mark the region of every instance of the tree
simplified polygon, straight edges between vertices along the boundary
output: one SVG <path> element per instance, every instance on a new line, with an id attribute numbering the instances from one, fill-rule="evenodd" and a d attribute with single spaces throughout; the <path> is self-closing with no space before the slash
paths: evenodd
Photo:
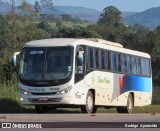
<path id="1" fill-rule="evenodd" d="M 138 24 L 136 24 L 132 26 L 127 27 L 134 33 L 137 33 L 145 36 L 146 35 L 150 32 L 149 28 L 142 26 Z"/>
<path id="2" fill-rule="evenodd" d="M 39 12 L 40 14 L 41 8 L 39 4 L 39 2 L 40 1 L 36 0 L 34 6 L 34 8 L 38 14 Z"/>
<path id="3" fill-rule="evenodd" d="M 57 18 L 56 18 L 54 14 L 49 14 L 47 18 L 47 20 L 51 22 L 55 22 Z"/>
<path id="4" fill-rule="evenodd" d="M 12 11 L 16 10 L 15 9 L 16 0 L 10 0 L 12 7 Z"/>
<path id="5" fill-rule="evenodd" d="M 23 16 L 27 17 L 31 19 L 37 15 L 37 13 L 33 10 L 32 9 L 28 2 L 26 1 L 28 0 L 22 0 L 20 4 L 19 8 L 21 11 L 21 16 Z"/>
<path id="6" fill-rule="evenodd" d="M 61 17 L 62 15 L 62 20 L 65 21 L 72 21 L 72 16 L 68 14 L 62 14 Z"/>
<path id="7" fill-rule="evenodd" d="M 9 22 L 10 20 L 9 24 L 10 23 L 11 37 L 12 49 L 13 53 L 16 49 L 17 39 L 16 38 L 17 34 L 15 33 L 17 33 L 16 22 L 18 18 L 18 16 L 15 10 L 15 4 L 18 2 L 15 0 L 10 0 L 12 6 L 10 7 L 12 7 L 10 12 L 8 13 L 7 17 L 6 17 Z"/>
<path id="8" fill-rule="evenodd" d="M 7 51 L 11 51 L 10 48 L 11 50 L 10 46 L 11 48 L 11 35 L 9 27 L 9 23 L 6 19 L 5 17 L 0 14 L 0 51 L 4 50 L 5 49 L 9 50 Z"/>
<path id="9" fill-rule="evenodd" d="M 101 36 L 94 31 L 92 30 L 90 30 L 86 28 L 68 28 L 64 27 L 60 29 L 60 36 L 64 38 L 101 38 Z"/>
<path id="10" fill-rule="evenodd" d="M 54 9 L 53 5 L 53 1 L 51 0 L 42 0 L 40 1 L 42 6 L 44 9 L 44 18 L 46 19 L 48 14 L 50 13 L 46 11 L 52 10 L 51 11 Z"/>
<path id="11" fill-rule="evenodd" d="M 81 22 L 81 19 L 80 18 L 76 16 L 77 17 L 75 17 L 71 20 L 76 23 L 79 22 Z M 85 22 L 87 22 L 86 20 Z"/>
<path id="12" fill-rule="evenodd" d="M 41 21 L 41 22 L 37 24 L 37 28 L 41 29 L 47 32 L 50 32 L 51 31 L 51 27 L 48 23 L 47 21 Z"/>
<path id="13" fill-rule="evenodd" d="M 13 9 L 7 16 L 7 20 L 9 21 L 11 33 L 11 43 L 13 44 L 12 51 L 14 52 L 18 50 L 22 47 L 25 42 L 32 40 L 33 37 L 31 35 L 35 36 L 34 35 L 34 33 L 33 33 L 35 29 L 36 28 L 35 23 L 33 20 L 34 16 L 36 15 L 35 11 L 31 9 L 30 5 L 28 4 L 26 0 L 21 0 L 18 7 L 19 7 L 19 11 L 21 14 L 22 15 L 18 15 L 15 10 L 13 7 Z M 13 0 L 12 0 L 14 5 L 15 3 L 15 1 Z M 12 6 L 15 7 L 15 5 Z"/>
<path id="14" fill-rule="evenodd" d="M 99 19 L 98 20 L 98 24 L 102 24 L 113 25 L 114 26 L 120 23 L 121 21 L 121 13 L 117 8 L 113 6 L 109 6 L 109 7 L 104 8 L 103 13 L 101 14 Z"/>
<path id="15" fill-rule="evenodd" d="M 33 39 L 37 40 L 42 39 L 46 39 L 51 38 L 51 35 L 47 32 L 41 29 L 35 29 L 34 32 L 35 34 Z"/>
<path id="16" fill-rule="evenodd" d="M 159 38 L 160 34 L 160 26 L 158 27 L 153 31 L 152 31 L 148 34 L 146 38 L 148 43 L 150 46 L 146 47 L 150 50 L 151 50 L 151 54 L 150 52 L 152 60 L 152 65 L 153 79 L 158 79 L 159 82 L 160 80 L 159 81 L 160 77 L 160 65 L 159 67 L 160 63 L 160 36 Z"/>

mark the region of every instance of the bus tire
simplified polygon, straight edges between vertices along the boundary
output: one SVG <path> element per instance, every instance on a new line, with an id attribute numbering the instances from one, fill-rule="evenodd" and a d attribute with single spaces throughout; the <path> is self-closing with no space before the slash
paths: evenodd
<path id="1" fill-rule="evenodd" d="M 126 113 L 131 114 L 133 111 L 134 105 L 133 101 L 133 97 L 131 93 L 129 93 L 127 101 L 127 106 L 123 106 L 117 107 L 117 112 L 120 113 Z"/>
<path id="2" fill-rule="evenodd" d="M 92 113 L 96 113 L 97 109 L 97 107 L 95 106 L 93 93 L 90 91 L 89 90 L 87 96 L 86 101 L 86 105 L 82 106 L 81 108 L 81 112 L 84 113 L 90 113 L 88 114 Z"/>
<path id="3" fill-rule="evenodd" d="M 43 107 L 44 106 L 39 105 L 35 105 L 35 109 L 37 113 L 44 113 L 45 111 Z"/>

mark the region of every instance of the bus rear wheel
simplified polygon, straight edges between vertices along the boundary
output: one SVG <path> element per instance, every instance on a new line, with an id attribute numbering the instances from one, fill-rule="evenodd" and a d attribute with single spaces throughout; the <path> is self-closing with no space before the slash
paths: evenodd
<path id="1" fill-rule="evenodd" d="M 92 113 L 96 113 L 97 109 L 97 107 L 95 106 L 93 94 L 91 91 L 88 91 L 87 97 L 86 100 L 86 105 L 82 106 L 81 108 L 81 112 L 84 113 L 90 113 L 88 114 Z"/>
<path id="2" fill-rule="evenodd" d="M 131 93 L 129 93 L 127 101 L 127 106 L 123 106 L 117 107 L 117 112 L 120 113 L 126 113 L 131 114 L 133 111 L 134 106 L 133 101 L 133 95 L 132 97 Z"/>

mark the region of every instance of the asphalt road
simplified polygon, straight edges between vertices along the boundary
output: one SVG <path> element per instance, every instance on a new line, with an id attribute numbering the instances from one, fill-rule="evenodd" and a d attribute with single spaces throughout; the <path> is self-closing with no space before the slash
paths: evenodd
<path id="1" fill-rule="evenodd" d="M 104 128 L 109 128 L 114 131 L 113 128 L 120 128 L 119 131 L 127 129 L 133 130 L 131 129 L 139 128 L 139 130 L 143 130 L 144 128 L 142 127 L 150 125 L 149 126 L 156 130 L 160 130 L 157 128 L 155 128 L 156 126 L 160 128 L 160 114 L 110 114 L 105 113 L 101 114 L 74 114 L 69 113 L 71 114 L 0 114 L 0 120 L 1 124 L 0 127 L 2 127 L 2 123 L 12 123 L 12 127 L 15 128 L 17 127 L 16 124 L 21 124 L 24 128 L 26 125 L 27 129 L 29 125 L 29 127 L 37 126 L 39 128 L 47 128 L 48 131 L 52 129 L 48 129 L 50 128 L 56 128 L 56 130 L 62 130 L 62 129 L 66 131 L 71 131 L 74 129 L 78 130 L 87 129 L 87 131 L 102 130 L 106 129 Z M 148 127 L 144 130 L 147 131 L 152 130 Z M 17 129 L 13 129 L 14 131 L 19 130 Z M 42 130 L 40 129 L 34 129 L 35 130 Z M 33 130 L 33 129 L 29 129 L 29 130 Z"/>

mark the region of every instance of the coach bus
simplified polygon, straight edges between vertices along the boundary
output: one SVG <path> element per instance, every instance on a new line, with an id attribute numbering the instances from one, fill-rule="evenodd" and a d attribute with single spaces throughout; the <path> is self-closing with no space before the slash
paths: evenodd
<path id="1" fill-rule="evenodd" d="M 62 107 L 70 107 L 81 108 L 82 113 L 96 113 L 97 108 L 103 107 L 107 108 L 116 107 L 118 113 L 132 113 L 135 106 L 143 106 L 151 104 L 152 98 L 152 81 L 151 62 L 151 58 L 149 54 L 124 48 L 121 44 L 99 39 L 84 39 L 62 38 L 55 38 L 53 39 L 48 39 L 32 41 L 24 44 L 22 51 L 14 53 L 12 58 L 14 66 L 19 69 L 19 85 L 20 103 L 26 105 L 34 105 L 37 112 L 40 113 L 48 109 L 54 109 Z M 20 64 L 16 61 L 18 53 L 20 56 Z"/>

